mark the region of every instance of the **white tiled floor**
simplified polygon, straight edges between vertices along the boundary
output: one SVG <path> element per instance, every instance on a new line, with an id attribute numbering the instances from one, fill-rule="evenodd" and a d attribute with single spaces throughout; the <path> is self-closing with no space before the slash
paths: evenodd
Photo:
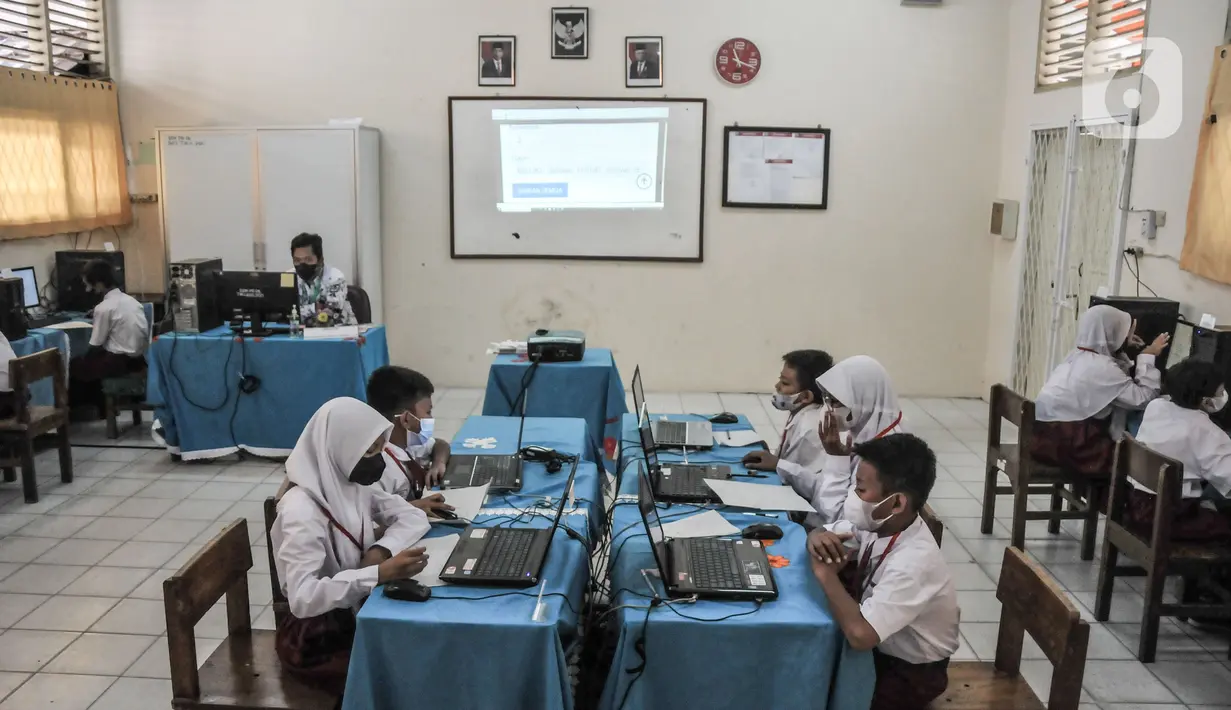
<path id="1" fill-rule="evenodd" d="M 252 460 L 176 465 L 160 450 L 74 447 L 75 483 L 60 484 L 54 451 L 38 456 L 42 498 L 38 505 L 24 505 L 18 484 L 0 484 L 0 710 L 163 710 L 169 706 L 170 689 L 161 583 L 227 522 L 245 516 L 254 542 L 254 566 L 249 584 L 253 618 L 259 628 L 273 628 L 260 502 L 276 490 L 282 475 L 279 464 Z M 907 424 L 936 450 L 941 469 L 931 503 L 946 525 L 943 552 L 950 564 L 963 608 L 962 643 L 957 658 L 992 660 L 1000 608 L 993 592 L 1008 534 L 1008 501 L 998 504 L 995 534 L 985 537 L 978 532 L 987 405 L 975 400 L 920 399 L 904 403 Z M 1125 710 L 1194 708 L 1231 710 L 1231 662 L 1226 661 L 1228 638 L 1164 619 L 1156 664 L 1142 665 L 1135 660 L 1141 597 L 1139 580 L 1127 580 L 1116 595 L 1111 623 L 1092 624 L 1082 710 Z M 1079 560 L 1076 524 L 1067 524 L 1059 537 L 1048 536 L 1042 522 L 1030 526 L 1027 550 L 1045 565 L 1089 620 L 1098 566 Z M 766 395 L 653 393 L 646 396 L 654 413 L 734 411 L 746 415 L 767 441 L 777 442 L 786 415 L 769 407 Z M 451 438 L 465 417 L 481 411 L 481 391 L 456 389 L 436 393 L 437 435 Z M 226 632 L 225 615 L 219 606 L 198 624 L 198 658 L 205 659 Z M 1051 667 L 1036 646 L 1028 642 L 1022 669 L 1036 691 L 1045 695 Z M 100 426 L 91 425 L 74 432 L 74 444 L 107 444 Z M 127 446 L 149 446 L 145 429 L 131 431 L 120 442 Z"/>

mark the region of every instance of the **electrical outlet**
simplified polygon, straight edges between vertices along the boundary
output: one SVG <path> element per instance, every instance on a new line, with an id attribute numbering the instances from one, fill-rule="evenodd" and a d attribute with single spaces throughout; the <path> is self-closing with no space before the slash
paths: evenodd
<path id="1" fill-rule="evenodd" d="M 1124 250 L 1125 254 L 1133 256 L 1137 258 L 1141 258 L 1145 255 L 1144 248 L 1140 246 L 1130 246 Z"/>
<path id="2" fill-rule="evenodd" d="M 158 195 L 151 193 L 145 193 L 141 194 L 130 194 L 130 202 L 134 204 L 150 204 L 158 202 Z"/>

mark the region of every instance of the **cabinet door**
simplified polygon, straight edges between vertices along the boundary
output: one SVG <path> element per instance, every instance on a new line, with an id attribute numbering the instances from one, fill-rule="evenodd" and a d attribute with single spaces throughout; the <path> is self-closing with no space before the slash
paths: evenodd
<path id="1" fill-rule="evenodd" d="M 159 148 L 164 234 L 170 261 L 198 258 L 222 257 L 225 270 L 251 270 L 254 266 L 254 242 L 257 225 L 255 133 L 250 131 L 204 130 L 159 131 Z"/>
<path id="2" fill-rule="evenodd" d="M 261 205 L 261 220 L 266 270 L 289 270 L 292 266 L 289 243 L 300 232 L 318 233 L 322 238 L 325 262 L 343 272 L 350 283 L 356 283 L 355 155 L 354 132 L 349 130 L 313 129 L 262 129 L 257 132 Z"/>

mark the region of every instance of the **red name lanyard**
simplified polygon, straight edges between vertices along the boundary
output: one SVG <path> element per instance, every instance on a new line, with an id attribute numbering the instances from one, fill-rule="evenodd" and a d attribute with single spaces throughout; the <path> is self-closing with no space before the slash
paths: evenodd
<path id="1" fill-rule="evenodd" d="M 869 569 L 872 551 L 875 541 L 869 544 L 862 557 L 857 569 L 856 582 L 859 586 L 857 601 L 862 601 L 863 594 L 867 589 L 875 572 L 882 566 L 885 559 L 894 546 L 901 532 L 893 534 L 888 545 L 878 558 L 875 568 Z"/>
<path id="2" fill-rule="evenodd" d="M 412 486 L 412 490 L 416 499 L 420 498 L 422 494 L 425 477 L 426 472 L 412 459 L 408 462 L 414 467 L 413 473 L 405 463 L 400 460 L 394 453 L 393 449 L 386 445 L 385 451 L 407 478 Z"/>
<path id="3" fill-rule="evenodd" d="M 899 413 L 892 424 L 880 432 L 873 438 L 876 439 L 882 438 L 898 426 L 903 418 L 902 412 Z"/>
<path id="4" fill-rule="evenodd" d="M 784 449 L 789 428 L 798 410 L 790 413 L 786 422 L 784 425 L 779 447 L 777 454 L 778 457 L 782 457 L 784 453 Z"/>
<path id="5" fill-rule="evenodd" d="M 361 554 L 365 551 L 364 542 L 364 533 L 361 529 L 360 539 L 356 539 L 347 529 L 337 522 L 327 509 L 318 504 L 318 507 L 327 518 L 331 524 L 347 538 L 351 543 L 355 545 Z"/>

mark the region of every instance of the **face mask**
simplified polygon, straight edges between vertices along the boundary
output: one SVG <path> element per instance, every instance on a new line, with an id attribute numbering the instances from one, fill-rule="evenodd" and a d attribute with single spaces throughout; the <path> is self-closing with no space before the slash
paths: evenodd
<path id="1" fill-rule="evenodd" d="M 852 414 L 849 407 L 841 406 L 832 406 L 831 404 L 830 409 L 833 413 L 840 431 L 850 431 L 851 426 Z"/>
<path id="2" fill-rule="evenodd" d="M 378 454 L 373 456 L 363 456 L 352 470 L 349 477 L 350 481 L 359 485 L 368 486 L 380 480 L 385 470 L 385 464 L 382 456 Z"/>
<path id="3" fill-rule="evenodd" d="M 790 394 L 775 393 L 771 398 L 772 406 L 776 409 L 782 411 L 793 411 L 797 405 L 800 397 L 802 393 Z"/>
<path id="4" fill-rule="evenodd" d="M 1228 392 L 1223 388 L 1218 394 L 1211 398 L 1205 398 L 1202 403 L 1202 409 L 1208 413 L 1217 413 L 1223 410 L 1228 403 Z"/>
<path id="5" fill-rule="evenodd" d="M 420 419 L 412 413 L 408 411 L 404 414 L 420 422 L 420 432 L 415 432 L 406 427 L 408 435 L 408 444 L 425 444 L 433 437 L 434 431 L 434 418 L 426 418 Z M 412 441 L 417 437 L 419 441 Z"/>
<path id="6" fill-rule="evenodd" d="M 844 505 L 843 517 L 854 525 L 857 529 L 867 531 L 876 531 L 888 520 L 892 517 L 892 514 L 878 520 L 872 518 L 873 511 L 894 496 L 892 495 L 878 503 L 866 502 L 859 497 L 853 489 L 848 495 Z"/>
<path id="7" fill-rule="evenodd" d="M 298 264 L 294 267 L 296 273 L 302 281 L 312 281 L 315 279 L 318 269 L 318 265 L 314 264 Z"/>

